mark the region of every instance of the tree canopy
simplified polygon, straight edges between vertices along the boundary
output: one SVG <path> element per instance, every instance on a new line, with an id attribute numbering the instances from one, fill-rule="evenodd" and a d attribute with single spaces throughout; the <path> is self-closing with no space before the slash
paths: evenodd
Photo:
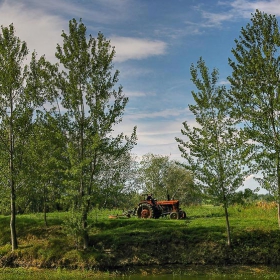
<path id="1" fill-rule="evenodd" d="M 170 160 L 168 156 L 164 156 L 148 153 L 143 156 L 140 162 L 138 172 L 140 188 L 143 193 L 151 194 L 159 200 L 178 199 L 184 204 L 198 203 L 199 197 L 200 194 L 195 191 L 193 187 L 193 181 L 192 174 L 187 170 L 178 164 L 174 161 Z"/>
<path id="2" fill-rule="evenodd" d="M 27 171 L 28 173 L 26 158 L 28 153 L 26 146 L 30 139 L 32 128 L 32 122 L 36 115 L 36 111 L 47 101 L 49 96 L 46 93 L 50 69 L 49 64 L 42 55 L 38 60 L 34 51 L 29 64 L 26 62 L 29 51 L 26 43 L 20 40 L 15 34 L 15 30 L 13 24 L 6 27 L 1 26 L 0 43 L 0 122 L 1 126 L 0 130 L 1 154 L 0 167 L 1 165 L 3 184 L 10 189 L 11 205 L 11 223 L 10 221 L 12 250 L 17 249 L 17 239 L 15 222 L 16 214 L 16 194 L 26 183 Z"/>
<path id="3" fill-rule="evenodd" d="M 229 59 L 229 63 L 232 68 L 232 74 L 229 78 L 231 85 L 230 95 L 232 110 L 236 118 L 240 119 L 245 132 L 255 146 L 256 156 L 253 158 L 256 163 L 256 171 L 261 172 L 261 177 L 257 179 L 261 186 L 274 195 L 279 205 L 280 202 L 280 104 L 279 100 L 280 86 L 279 80 L 280 74 L 280 36 L 278 23 L 275 16 L 264 13 L 257 10 L 246 27 L 241 29 L 241 34 L 235 41 L 236 46 L 231 50 L 235 58 Z M 280 225 L 280 207 L 278 213 L 279 227 Z"/>
<path id="4" fill-rule="evenodd" d="M 189 105 L 189 109 L 194 115 L 197 125 L 193 127 L 189 126 L 187 120 L 183 124 L 182 135 L 187 137 L 184 139 L 176 138 L 183 158 L 186 158 L 185 168 L 193 174 L 195 186 L 204 193 L 224 206 L 227 226 L 228 238 L 228 245 L 230 245 L 230 231 L 227 208 L 237 189 L 241 186 L 249 171 L 245 166 L 250 149 L 240 131 L 235 127 L 236 121 L 230 117 L 228 109 L 229 102 L 226 96 L 226 90 L 225 86 L 218 86 L 218 70 L 215 69 L 210 73 L 201 57 L 196 66 L 193 64 L 191 68 L 192 81 L 196 86 L 198 91 L 192 93 L 195 103 L 194 105 Z"/>

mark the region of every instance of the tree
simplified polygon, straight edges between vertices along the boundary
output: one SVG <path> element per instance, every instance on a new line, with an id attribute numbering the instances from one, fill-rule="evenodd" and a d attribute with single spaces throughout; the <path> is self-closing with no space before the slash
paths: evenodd
<path id="1" fill-rule="evenodd" d="M 99 188 L 99 183 L 103 178 L 101 177 L 107 176 L 105 172 L 110 163 L 115 161 L 124 154 L 130 151 L 136 142 L 136 127 L 130 138 L 122 134 L 114 135 L 113 132 L 114 125 L 120 123 L 128 98 L 123 95 L 121 86 L 116 89 L 115 85 L 118 81 L 119 71 L 112 72 L 113 66 L 112 62 L 115 55 L 115 50 L 110 46 L 110 42 L 104 37 L 102 33 L 99 33 L 96 39 L 89 35 L 89 39 L 86 38 L 86 27 L 82 21 L 78 22 L 74 19 L 69 22 L 69 35 L 62 31 L 63 42 L 62 46 L 58 45 L 56 55 L 64 69 L 59 73 L 58 80 L 58 87 L 61 91 L 61 103 L 64 109 L 66 118 L 65 127 L 68 139 L 68 152 L 70 163 L 69 175 L 71 188 L 75 203 L 76 213 L 81 213 L 81 217 L 83 246 L 86 250 L 89 244 L 88 225 L 88 214 L 92 206 L 94 199 L 94 191 Z"/>
<path id="2" fill-rule="evenodd" d="M 169 164 L 169 157 L 167 156 L 153 155 L 155 154 L 148 153 L 143 156 L 141 161 L 139 170 L 140 180 L 142 187 L 141 187 L 143 192 L 152 194 L 159 199 L 167 199 L 167 195 L 169 195 L 165 182 L 166 177 Z"/>
<path id="3" fill-rule="evenodd" d="M 27 194 L 22 194 L 21 197 L 27 200 L 27 205 L 31 204 L 36 210 L 44 213 L 44 219 L 46 227 L 47 225 L 47 219 L 46 214 L 48 209 L 55 209 L 55 205 L 61 197 L 64 188 L 65 174 L 69 164 L 66 154 L 66 137 L 61 129 L 59 118 L 49 113 L 39 112 L 33 124 L 29 143 L 27 143 L 27 148 L 29 152 L 25 158 L 29 176 L 28 176 L 26 184 L 28 186 L 29 190 Z"/>
<path id="4" fill-rule="evenodd" d="M 11 216 L 10 225 L 12 250 L 17 249 L 18 245 L 16 231 L 16 190 L 24 187 L 24 179 L 26 176 L 23 163 L 23 159 L 27 152 L 25 148 L 28 140 L 32 125 L 32 121 L 34 117 L 35 109 L 40 107 L 46 99 L 46 95 L 44 79 L 49 71 L 49 63 L 42 56 L 38 61 L 34 51 L 29 65 L 25 64 L 28 53 L 27 45 L 15 36 L 15 32 L 13 24 L 8 27 L 1 26 L 0 43 L 0 121 L 1 127 L 0 132 L 1 149 L 1 159 L 0 163 L 4 184 L 8 186 L 10 194 Z"/>
<path id="5" fill-rule="evenodd" d="M 165 183 L 167 187 L 171 199 L 179 199 L 181 204 L 181 205 L 200 204 L 202 201 L 202 194 L 199 189 L 194 188 L 193 179 L 192 173 L 190 172 L 183 166 L 179 163 L 174 161 L 170 161 L 166 176 Z"/>
<path id="6" fill-rule="evenodd" d="M 214 69 L 211 74 L 203 61 L 201 57 L 196 66 L 192 64 L 191 69 L 192 80 L 199 92 L 192 92 L 195 103 L 195 105 L 189 105 L 190 110 L 194 115 L 198 126 L 191 128 L 186 121 L 183 123 L 184 129 L 181 131 L 184 136 L 187 136 L 187 140 L 176 138 L 183 158 L 187 161 L 183 164 L 193 175 L 195 185 L 208 195 L 223 205 L 225 213 L 227 233 L 227 244 L 231 246 L 231 237 L 228 213 L 228 208 L 231 198 L 242 184 L 249 171 L 245 169 L 244 165 L 249 154 L 249 147 L 240 132 L 235 126 L 235 120 L 230 118 L 228 110 L 228 101 L 226 97 L 226 88 L 223 86 L 217 86 L 218 78 L 218 70 Z"/>
<path id="7" fill-rule="evenodd" d="M 130 208 L 134 205 L 131 199 L 131 195 L 133 196 L 137 190 L 137 163 L 134 157 L 129 153 L 124 153 L 114 160 L 113 159 L 107 160 L 109 161 L 104 160 L 102 175 L 100 176 L 100 180 L 98 180 L 98 187 L 94 191 L 94 196 L 93 203 L 97 204 L 101 207 L 106 208 L 119 207 L 125 208 L 129 207 Z M 105 167 L 105 162 L 107 164 Z"/>
<path id="8" fill-rule="evenodd" d="M 0 37 L 0 80 L 1 98 L 0 103 L 1 123 L 2 127 L 6 127 L 2 131 L 1 140 L 4 144 L 5 148 L 4 161 L 9 167 L 6 174 L 6 181 L 9 186 L 11 199 L 10 203 L 11 207 L 11 218 L 10 222 L 12 250 L 17 249 L 16 222 L 15 224 L 16 210 L 15 202 L 16 186 L 16 168 L 15 164 L 16 158 L 16 151 L 18 140 L 16 132 L 16 128 L 18 128 L 18 124 L 23 123 L 23 119 L 29 121 L 30 113 L 27 106 L 25 109 L 22 105 L 26 100 L 22 96 L 21 92 L 23 85 L 24 77 L 26 70 L 22 69 L 22 64 L 28 52 L 25 42 L 22 43 L 19 38 L 15 37 L 13 25 L 8 28 L 1 26 L 2 33 Z"/>
<path id="9" fill-rule="evenodd" d="M 156 198 L 161 200 L 172 199 L 178 199 L 182 202 L 187 203 L 187 200 L 194 201 L 196 200 L 197 193 L 193 192 L 192 189 L 193 181 L 191 173 L 184 168 L 183 168 L 174 161 L 170 161 L 169 156 L 164 156 L 148 153 L 142 157 L 142 159 L 140 163 L 138 172 L 139 174 L 138 178 L 136 177 L 140 184 L 143 192 L 153 194 Z"/>
<path id="10" fill-rule="evenodd" d="M 280 108 L 280 58 L 279 54 L 280 48 L 280 36 L 278 23 L 275 16 L 266 14 L 257 10 L 246 27 L 241 29 L 241 35 L 235 41 L 236 46 L 232 50 L 235 60 L 229 59 L 229 63 L 232 68 L 232 75 L 228 78 L 231 84 L 231 90 L 230 95 L 232 103 L 232 108 L 236 116 L 243 121 L 244 130 L 255 145 L 256 153 L 254 159 L 257 164 L 257 169 L 263 176 L 257 179 L 261 186 L 274 195 L 278 205 L 278 222 L 280 228 L 280 114 L 279 116 Z"/>

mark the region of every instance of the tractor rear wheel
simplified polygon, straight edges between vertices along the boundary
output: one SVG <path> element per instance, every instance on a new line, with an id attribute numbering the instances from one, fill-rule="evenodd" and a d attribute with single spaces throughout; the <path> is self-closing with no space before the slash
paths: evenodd
<path id="1" fill-rule="evenodd" d="M 180 210 L 179 213 L 179 219 L 186 219 L 187 218 L 186 213 L 185 211 Z"/>
<path id="2" fill-rule="evenodd" d="M 154 218 L 154 212 L 153 208 L 150 204 L 146 203 L 143 203 L 139 205 L 137 209 L 137 214 L 138 218 Z"/>

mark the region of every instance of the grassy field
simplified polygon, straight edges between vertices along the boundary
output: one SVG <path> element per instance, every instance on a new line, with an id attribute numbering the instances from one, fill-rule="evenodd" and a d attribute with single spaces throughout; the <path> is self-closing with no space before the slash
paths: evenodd
<path id="1" fill-rule="evenodd" d="M 260 266 L 256 267 L 248 266 L 218 267 L 208 266 L 195 266 L 176 270 L 171 273 L 166 273 L 163 268 L 163 271 L 157 270 L 158 271 L 153 270 L 150 274 L 146 271 L 139 271 L 135 274 L 125 274 L 113 272 L 100 272 L 85 270 L 48 269 L 24 268 L 8 268 L 0 269 L 0 278 L 7 280 L 20 280 L 31 279 L 38 280 L 36 279 L 45 280 L 76 280 L 87 279 L 110 280 L 141 280 L 146 279 L 163 280 L 170 280 L 168 279 L 178 280 L 189 279 L 187 280 L 208 279 L 214 279 L 218 280 L 225 279 L 239 279 L 243 280 L 246 279 L 250 280 L 254 279 L 272 279 L 270 280 L 280 279 L 279 268 L 273 268 L 265 266 Z"/>
<path id="2" fill-rule="evenodd" d="M 120 216 L 118 219 L 109 219 L 109 215 L 121 215 L 122 211 L 114 210 L 93 210 L 90 216 L 91 227 L 90 232 L 90 247 L 86 252 L 78 247 L 79 240 L 69 233 L 64 223 L 68 219 L 69 213 L 48 213 L 48 227 L 44 226 L 43 214 L 21 215 L 17 216 L 17 228 L 19 247 L 15 252 L 11 252 L 9 222 L 9 216 L 0 216 L 0 267 L 27 267 L 61 269 L 65 268 L 76 269 L 104 270 L 117 269 L 128 271 L 141 267 L 168 265 L 280 265 L 280 233 L 277 220 L 277 209 L 274 204 L 265 204 L 229 207 L 229 212 L 232 235 L 232 248 L 226 248 L 226 232 L 224 212 L 223 208 L 219 206 L 194 206 L 183 209 L 187 212 L 188 220 L 171 220 L 167 218 L 151 219 L 124 218 Z"/>

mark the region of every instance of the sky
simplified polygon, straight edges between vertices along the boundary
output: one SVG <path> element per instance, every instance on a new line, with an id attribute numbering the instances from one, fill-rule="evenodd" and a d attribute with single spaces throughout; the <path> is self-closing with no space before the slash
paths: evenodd
<path id="1" fill-rule="evenodd" d="M 56 45 L 62 43 L 61 33 L 63 29 L 67 34 L 69 19 L 81 19 L 87 28 L 87 32 L 95 38 L 100 31 L 115 46 L 116 56 L 113 62 L 115 69 L 120 71 L 119 83 L 123 88 L 123 92 L 129 99 L 122 122 L 115 130 L 130 135 L 134 126 L 137 126 L 138 145 L 131 151 L 140 158 L 145 154 L 152 153 L 158 155 L 169 156 L 171 160 L 182 160 L 175 137 L 182 138 L 181 130 L 185 121 L 192 125 L 194 121 L 193 117 L 187 106 L 193 102 L 191 91 L 196 89 L 190 79 L 190 66 L 202 57 L 210 71 L 214 68 L 219 69 L 219 83 L 227 85 L 227 77 L 232 73 L 228 63 L 228 58 L 232 58 L 231 49 L 235 47 L 234 39 L 238 38 L 242 27 L 246 26 L 256 9 L 276 16 L 279 22 L 280 12 L 280 0 L 147 0 L 0 0 L 0 22 L 4 27 L 14 23 L 16 34 L 22 41 L 26 41 L 27 45 L 31 52 L 35 50 L 39 55 L 45 55 L 50 62 L 57 62 L 55 57 Z M 245 183 L 245 187 L 254 187 L 258 184 L 250 176 Z"/>

